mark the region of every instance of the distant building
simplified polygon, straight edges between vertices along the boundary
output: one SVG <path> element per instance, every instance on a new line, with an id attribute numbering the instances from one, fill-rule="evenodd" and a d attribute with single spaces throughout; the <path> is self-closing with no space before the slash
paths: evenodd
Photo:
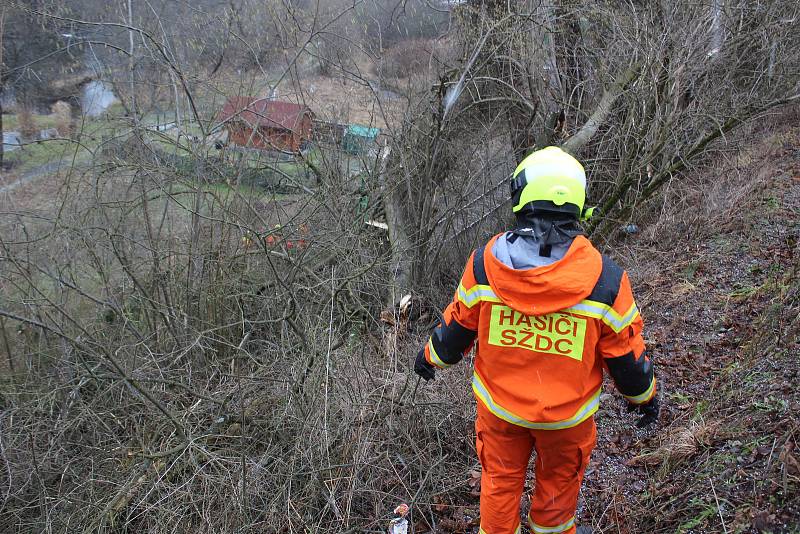
<path id="1" fill-rule="evenodd" d="M 330 148 L 338 148 L 341 146 L 348 124 L 339 123 L 334 121 L 328 121 L 317 118 L 313 120 L 313 131 L 312 133 L 314 142 L 320 145 Z"/>
<path id="2" fill-rule="evenodd" d="M 375 145 L 381 132 L 379 128 L 365 126 L 357 124 L 348 124 L 316 119 L 313 122 L 313 138 L 316 143 L 322 146 L 340 149 L 351 155 L 358 155 L 367 152 L 369 148 Z"/>
<path id="3" fill-rule="evenodd" d="M 380 128 L 369 127 L 356 124 L 347 125 L 342 141 L 342 147 L 348 154 L 357 155 L 364 153 L 370 145 L 374 145 L 380 132 Z"/>
<path id="4" fill-rule="evenodd" d="M 307 140 L 311 137 L 314 114 L 307 106 L 267 99 L 257 99 L 253 97 L 233 97 L 228 100 L 217 118 L 224 123 L 229 135 L 228 143 L 244 147 L 257 148 L 287 152 L 299 152 Z"/>

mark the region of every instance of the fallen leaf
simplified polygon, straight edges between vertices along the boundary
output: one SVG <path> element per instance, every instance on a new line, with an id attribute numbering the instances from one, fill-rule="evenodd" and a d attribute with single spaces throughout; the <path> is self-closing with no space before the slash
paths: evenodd
<path id="1" fill-rule="evenodd" d="M 783 464 L 787 474 L 792 475 L 800 475 L 800 463 L 792 453 L 794 447 L 793 443 L 787 441 L 783 447 L 779 458 Z"/>
<path id="2" fill-rule="evenodd" d="M 758 512 L 753 516 L 752 524 L 753 528 L 760 532 L 765 531 L 769 529 L 771 524 L 774 519 L 774 515 L 771 515 L 768 511 L 764 511 Z"/>
<path id="3" fill-rule="evenodd" d="M 466 533 L 470 526 L 465 522 L 452 519 L 443 519 L 439 522 L 439 526 L 443 531 L 457 533 Z"/>
<path id="4" fill-rule="evenodd" d="M 391 311 L 385 310 L 380 313 L 380 320 L 385 323 L 391 325 L 395 325 L 395 319 L 394 315 Z"/>
<path id="5" fill-rule="evenodd" d="M 481 471 L 475 470 L 471 470 L 469 473 L 469 477 L 468 484 L 474 488 L 480 485 L 481 475 Z"/>

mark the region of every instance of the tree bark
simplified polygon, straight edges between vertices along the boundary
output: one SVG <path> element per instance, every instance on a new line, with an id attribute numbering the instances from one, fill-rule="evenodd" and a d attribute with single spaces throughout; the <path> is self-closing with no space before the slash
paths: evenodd
<path id="1" fill-rule="evenodd" d="M 595 110 L 584 125 L 572 136 L 563 143 L 562 149 L 573 155 L 577 155 L 580 151 L 591 139 L 597 132 L 601 124 L 607 119 L 610 114 L 614 104 L 625 88 L 630 83 L 634 80 L 638 72 L 638 66 L 632 66 L 623 72 L 613 84 L 605 90 L 603 95 Z"/>
<path id="2" fill-rule="evenodd" d="M 554 9 L 554 5 L 532 2 L 530 6 L 531 12 L 536 13 L 538 23 L 531 25 L 531 34 L 532 58 L 529 75 L 536 77 L 535 84 L 537 88 L 539 104 L 538 108 L 543 114 L 543 120 L 535 134 L 536 146 L 540 148 L 551 145 L 555 137 L 555 127 L 562 110 L 560 99 L 563 94 L 562 81 L 557 62 L 555 42 L 556 24 Z"/>
<path id="3" fill-rule="evenodd" d="M 138 123 L 137 113 L 138 113 L 136 97 L 136 88 L 135 73 L 136 65 L 134 53 L 135 49 L 134 40 L 134 29 L 132 0 L 127 0 L 128 25 L 129 27 L 128 33 L 129 41 L 129 66 L 130 99 L 130 108 L 134 123 Z"/>
<path id="4" fill-rule="evenodd" d="M 405 218 L 403 214 L 403 201 L 398 188 L 387 179 L 387 168 L 391 148 L 388 144 L 382 149 L 379 166 L 379 181 L 381 185 L 383 203 L 388 229 L 391 252 L 389 290 L 386 307 L 391 308 L 398 304 L 403 295 L 408 293 L 410 289 L 413 265 L 409 255 L 411 244 L 405 225 Z"/>
<path id="5" fill-rule="evenodd" d="M 4 130 L 3 125 L 3 114 L 2 97 L 0 97 L 0 171 L 1 173 L 4 166 L 4 151 L 3 134 Z M 0 96 L 2 93 L 2 84 L 0 81 Z M 2 52 L 0 52 L 0 65 L 2 65 L 2 59 L 1 61 Z M 0 39 L 0 48 L 2 48 L 2 42 Z"/>
<path id="6" fill-rule="evenodd" d="M 2 95 L 5 84 L 3 53 L 3 52 L 6 7 L 4 6 L 0 12 L 0 171 L 2 171 L 4 164 L 4 151 L 3 134 L 4 130 L 3 125 L 3 114 Z"/>

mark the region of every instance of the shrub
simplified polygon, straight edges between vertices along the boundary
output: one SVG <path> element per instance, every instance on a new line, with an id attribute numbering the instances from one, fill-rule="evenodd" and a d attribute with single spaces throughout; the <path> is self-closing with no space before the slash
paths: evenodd
<path id="1" fill-rule="evenodd" d="M 33 113 L 29 107 L 25 106 L 20 108 L 17 118 L 19 130 L 24 139 L 33 139 L 37 137 L 38 133 L 38 129 L 33 117 Z"/>
<path id="2" fill-rule="evenodd" d="M 391 78 L 403 78 L 408 77 L 412 74 L 423 72 L 428 69 L 428 63 L 433 45 L 433 41 L 426 39 L 415 39 L 404 41 L 387 50 L 384 59 L 381 72 L 384 77 Z"/>
<path id="3" fill-rule="evenodd" d="M 69 137 L 72 132 L 72 115 L 70 106 L 67 102 L 59 101 L 51 106 L 51 113 L 55 119 L 56 128 L 62 137 Z"/>

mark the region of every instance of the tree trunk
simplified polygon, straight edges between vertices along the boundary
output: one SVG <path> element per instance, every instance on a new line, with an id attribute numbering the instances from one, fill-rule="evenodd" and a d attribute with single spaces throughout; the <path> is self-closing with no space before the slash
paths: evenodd
<path id="1" fill-rule="evenodd" d="M 535 77 L 534 85 L 537 89 L 539 104 L 538 109 L 542 111 L 543 120 L 535 133 L 536 146 L 540 148 L 551 145 L 555 137 L 555 128 L 562 110 L 562 104 L 560 100 L 563 94 L 562 82 L 557 63 L 555 42 L 556 28 L 555 9 L 552 4 L 542 4 L 538 2 L 530 2 L 529 6 L 532 13 L 536 13 L 537 24 L 531 24 L 531 37 L 530 42 L 532 54 L 532 59 L 529 69 L 529 75 Z"/>
<path id="2" fill-rule="evenodd" d="M 4 166 L 4 151 L 3 134 L 4 130 L 3 125 L 3 117 L 2 92 L 2 85 L 0 82 L 0 173 Z M 2 47 L 2 41 L 0 41 L 0 50 Z M 0 65 L 2 65 L 1 58 L 0 60 Z M 0 59 L 2 55 L 0 51 Z"/>
<path id="3" fill-rule="evenodd" d="M 388 229 L 391 254 L 389 284 L 389 292 L 387 298 L 386 307 L 390 309 L 397 305 L 402 297 L 410 291 L 413 263 L 409 255 L 411 244 L 405 225 L 405 218 L 403 214 L 403 201 L 398 188 L 387 179 L 387 171 L 389 155 L 392 149 L 388 144 L 382 149 L 379 172 L 379 179 L 381 186 L 383 203 Z"/>
<path id="4" fill-rule="evenodd" d="M 5 19 L 6 7 L 4 6 L 0 12 L 0 171 L 2 171 L 4 164 L 4 151 L 3 134 L 4 130 L 3 125 L 3 114 L 2 95 L 5 84 L 5 77 L 3 73 L 4 68 L 3 57 L 4 32 L 5 26 Z"/>
<path id="5" fill-rule="evenodd" d="M 134 32 L 133 11 L 132 0 L 127 0 L 128 19 L 129 31 L 128 29 L 129 43 L 129 66 L 130 100 L 130 107 L 132 116 L 134 123 L 138 123 L 137 111 L 137 103 L 135 94 L 136 90 L 135 71 L 136 67 L 136 63 L 134 54 L 135 50 L 134 37 Z"/>
<path id="6" fill-rule="evenodd" d="M 715 56 L 720 52 L 724 38 L 722 23 L 722 16 L 723 0 L 713 0 L 712 7 L 711 41 L 708 56 L 713 58 Z"/>
<path id="7" fill-rule="evenodd" d="M 573 155 L 577 155 L 580 151 L 591 139 L 597 132 L 601 124 L 607 119 L 611 112 L 613 105 L 629 83 L 633 81 L 637 74 L 638 70 L 638 66 L 633 66 L 624 71 L 605 91 L 595 110 L 583 126 L 572 136 L 563 143 L 562 148 L 566 151 Z"/>

